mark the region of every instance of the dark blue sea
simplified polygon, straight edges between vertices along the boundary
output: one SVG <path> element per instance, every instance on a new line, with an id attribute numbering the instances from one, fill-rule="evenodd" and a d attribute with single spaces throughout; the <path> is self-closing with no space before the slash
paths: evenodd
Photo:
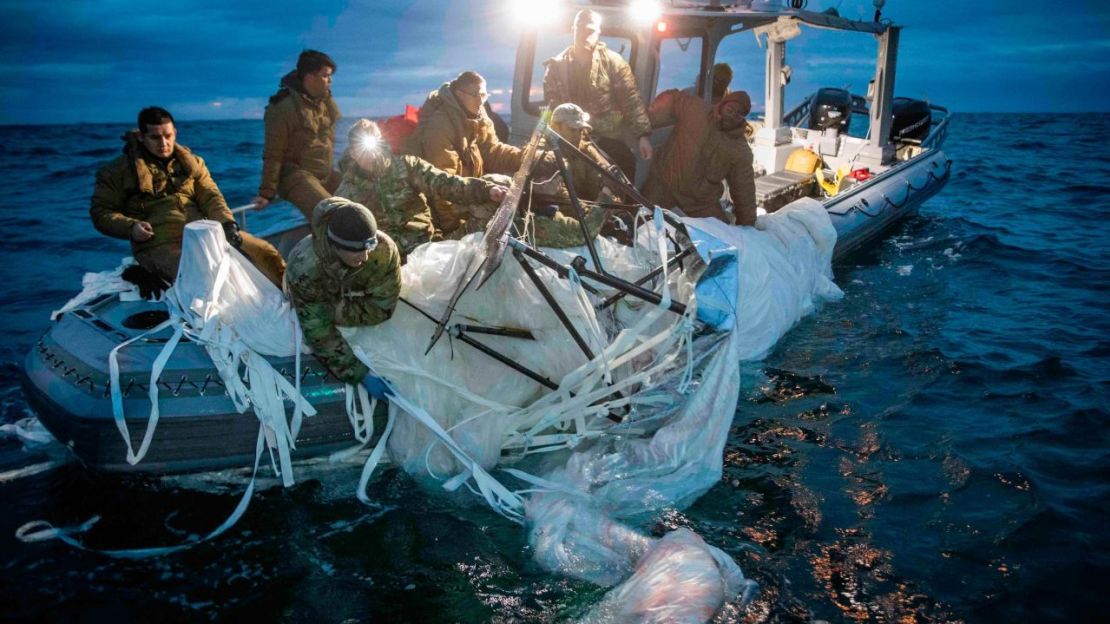
<path id="1" fill-rule="evenodd" d="M 948 187 L 888 238 L 834 268 L 846 299 L 825 306 L 790 332 L 765 361 L 745 369 L 746 396 L 736 414 L 720 483 L 691 508 L 661 515 L 651 531 L 687 526 L 732 555 L 762 589 L 746 612 L 730 605 L 719 620 L 754 622 L 1105 622 L 1110 586 L 1110 138 L 1110 115 L 956 114 L 944 149 L 955 163 Z M 196 621 L 447 622 L 570 621 L 583 614 L 606 590 L 542 572 L 531 560 L 523 530 L 480 506 L 465 509 L 429 496 L 394 469 L 379 473 L 369 491 L 384 512 L 356 502 L 352 476 L 328 474 L 257 493 L 247 514 L 227 535 L 184 552 L 153 560 L 119 561 L 52 542 L 24 544 L 14 538 L 16 527 L 35 519 L 69 527 L 97 514 L 103 518 L 83 539 L 102 549 L 171 544 L 216 527 L 233 509 L 243 487 L 197 488 L 180 481 L 105 478 L 70 463 L 45 473 L 0 483 L 0 613 L 5 620 L 100 621 Z M 49 313 L 78 292 L 83 272 L 116 267 L 127 245 L 97 234 L 86 215 L 96 167 L 119 152 L 123 124 L 0 128 L 0 330 L 0 424 L 30 415 L 18 381 L 23 358 L 50 324 Z M 179 123 L 179 140 L 204 157 L 232 206 L 247 202 L 257 185 L 262 137 L 261 121 Z M 41 453 L 0 439 L 0 472 L 43 461 Z M 279 207 L 253 216 L 248 228 L 259 230 L 283 216 Z"/>

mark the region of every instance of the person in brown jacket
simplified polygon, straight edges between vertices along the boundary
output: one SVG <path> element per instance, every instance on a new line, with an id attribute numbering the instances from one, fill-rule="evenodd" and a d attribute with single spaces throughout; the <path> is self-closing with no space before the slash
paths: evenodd
<path id="1" fill-rule="evenodd" d="M 685 215 L 692 217 L 715 217 L 726 222 L 733 221 L 721 206 L 726 181 L 736 225 L 753 225 L 756 217 L 755 188 L 752 153 L 746 139 L 746 115 L 750 110 L 750 99 L 745 91 L 730 92 L 714 105 L 707 104 L 702 98 L 675 90 L 669 90 L 659 95 L 648 111 L 655 126 L 674 124 L 674 129 L 660 150 L 642 190 L 646 198 L 664 208 L 680 208 Z"/>
<path id="2" fill-rule="evenodd" d="M 576 103 L 591 116 L 596 144 L 612 158 L 630 180 L 635 180 L 636 161 L 625 141 L 627 135 L 637 137 L 640 156 L 646 161 L 652 158 L 652 148 L 649 139 L 652 129 L 632 71 L 621 55 L 608 49 L 605 43 L 600 42 L 601 16 L 593 10 L 583 9 L 574 16 L 574 43 L 559 54 L 545 62 L 544 99 L 551 110 L 564 103 Z"/>
<path id="3" fill-rule="evenodd" d="M 342 178 L 332 167 L 336 124 L 342 115 L 331 94 L 332 77 L 338 67 L 328 55 L 314 50 L 305 50 L 299 57 L 296 69 L 282 78 L 280 88 L 270 99 L 265 112 L 265 141 L 263 151 L 263 168 L 257 196 L 253 200 L 257 209 L 264 208 L 278 196 L 291 202 L 311 221 L 314 208 L 322 200 L 331 196 Z"/>
<path id="4" fill-rule="evenodd" d="M 106 235 L 131 241 L 132 253 L 139 265 L 168 284 L 175 280 L 182 251 L 183 230 L 186 223 L 201 219 L 210 219 L 222 224 L 228 242 L 242 252 L 280 289 L 286 262 L 272 245 L 240 230 L 222 195 L 201 158 L 176 142 L 176 130 L 172 115 L 161 107 L 148 107 L 138 114 L 138 128 L 125 135 L 124 154 L 99 169 L 91 202 L 90 215 L 97 230 Z"/>
<path id="5" fill-rule="evenodd" d="M 420 120 L 403 147 L 403 153 L 421 158 L 442 171 L 462 177 L 483 177 L 492 174 L 514 174 L 521 164 L 523 155 L 522 149 L 501 142 L 497 137 L 493 124 L 482 107 L 488 96 L 485 79 L 474 71 L 466 71 L 429 94 L 420 111 Z M 483 229 L 496 205 L 454 205 L 439 198 L 432 203 L 433 223 L 440 235 L 450 238 Z M 486 177 L 491 181 L 507 186 L 507 179 Z"/>

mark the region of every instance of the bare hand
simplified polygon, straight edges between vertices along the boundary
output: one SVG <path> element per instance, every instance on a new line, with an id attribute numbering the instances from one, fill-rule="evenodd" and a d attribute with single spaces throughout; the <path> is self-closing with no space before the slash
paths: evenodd
<path id="1" fill-rule="evenodd" d="M 639 140 L 639 150 L 642 159 L 647 160 L 651 159 L 653 155 L 653 149 L 648 136 L 642 136 Z"/>
<path id="2" fill-rule="evenodd" d="M 148 222 L 142 221 L 138 221 L 133 224 L 130 233 L 131 240 L 138 242 L 144 242 L 150 239 L 155 235 L 152 227 Z"/>
<path id="3" fill-rule="evenodd" d="M 268 206 L 271 200 L 262 196 L 255 196 L 252 200 L 255 210 L 260 210 Z"/>
<path id="4" fill-rule="evenodd" d="M 501 186 L 495 186 L 490 187 L 489 195 L 491 202 L 499 203 L 503 200 L 507 193 L 507 189 Z"/>

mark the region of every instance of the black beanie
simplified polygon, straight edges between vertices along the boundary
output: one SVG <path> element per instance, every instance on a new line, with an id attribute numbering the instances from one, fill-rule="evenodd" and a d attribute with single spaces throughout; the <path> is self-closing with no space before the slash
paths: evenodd
<path id="1" fill-rule="evenodd" d="M 328 223 L 327 232 L 329 241 L 333 246 L 350 251 L 359 251 L 367 249 L 373 249 L 377 243 L 377 230 L 374 216 L 365 206 L 339 197 L 334 197 L 323 201 L 330 203 L 334 207 Z"/>

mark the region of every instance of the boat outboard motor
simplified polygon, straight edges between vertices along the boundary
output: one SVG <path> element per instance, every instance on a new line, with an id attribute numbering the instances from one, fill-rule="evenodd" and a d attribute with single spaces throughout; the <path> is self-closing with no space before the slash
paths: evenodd
<path id="1" fill-rule="evenodd" d="M 841 134 L 846 134 L 850 125 L 852 109 L 852 96 L 847 90 L 836 88 L 820 88 L 813 98 L 810 115 L 809 128 L 823 131 L 830 128 L 834 128 Z"/>
<path id="2" fill-rule="evenodd" d="M 894 143 L 901 143 L 909 140 L 920 142 L 928 135 L 931 125 L 931 106 L 925 101 L 902 97 L 895 97 L 892 102 L 893 116 L 890 139 Z"/>

